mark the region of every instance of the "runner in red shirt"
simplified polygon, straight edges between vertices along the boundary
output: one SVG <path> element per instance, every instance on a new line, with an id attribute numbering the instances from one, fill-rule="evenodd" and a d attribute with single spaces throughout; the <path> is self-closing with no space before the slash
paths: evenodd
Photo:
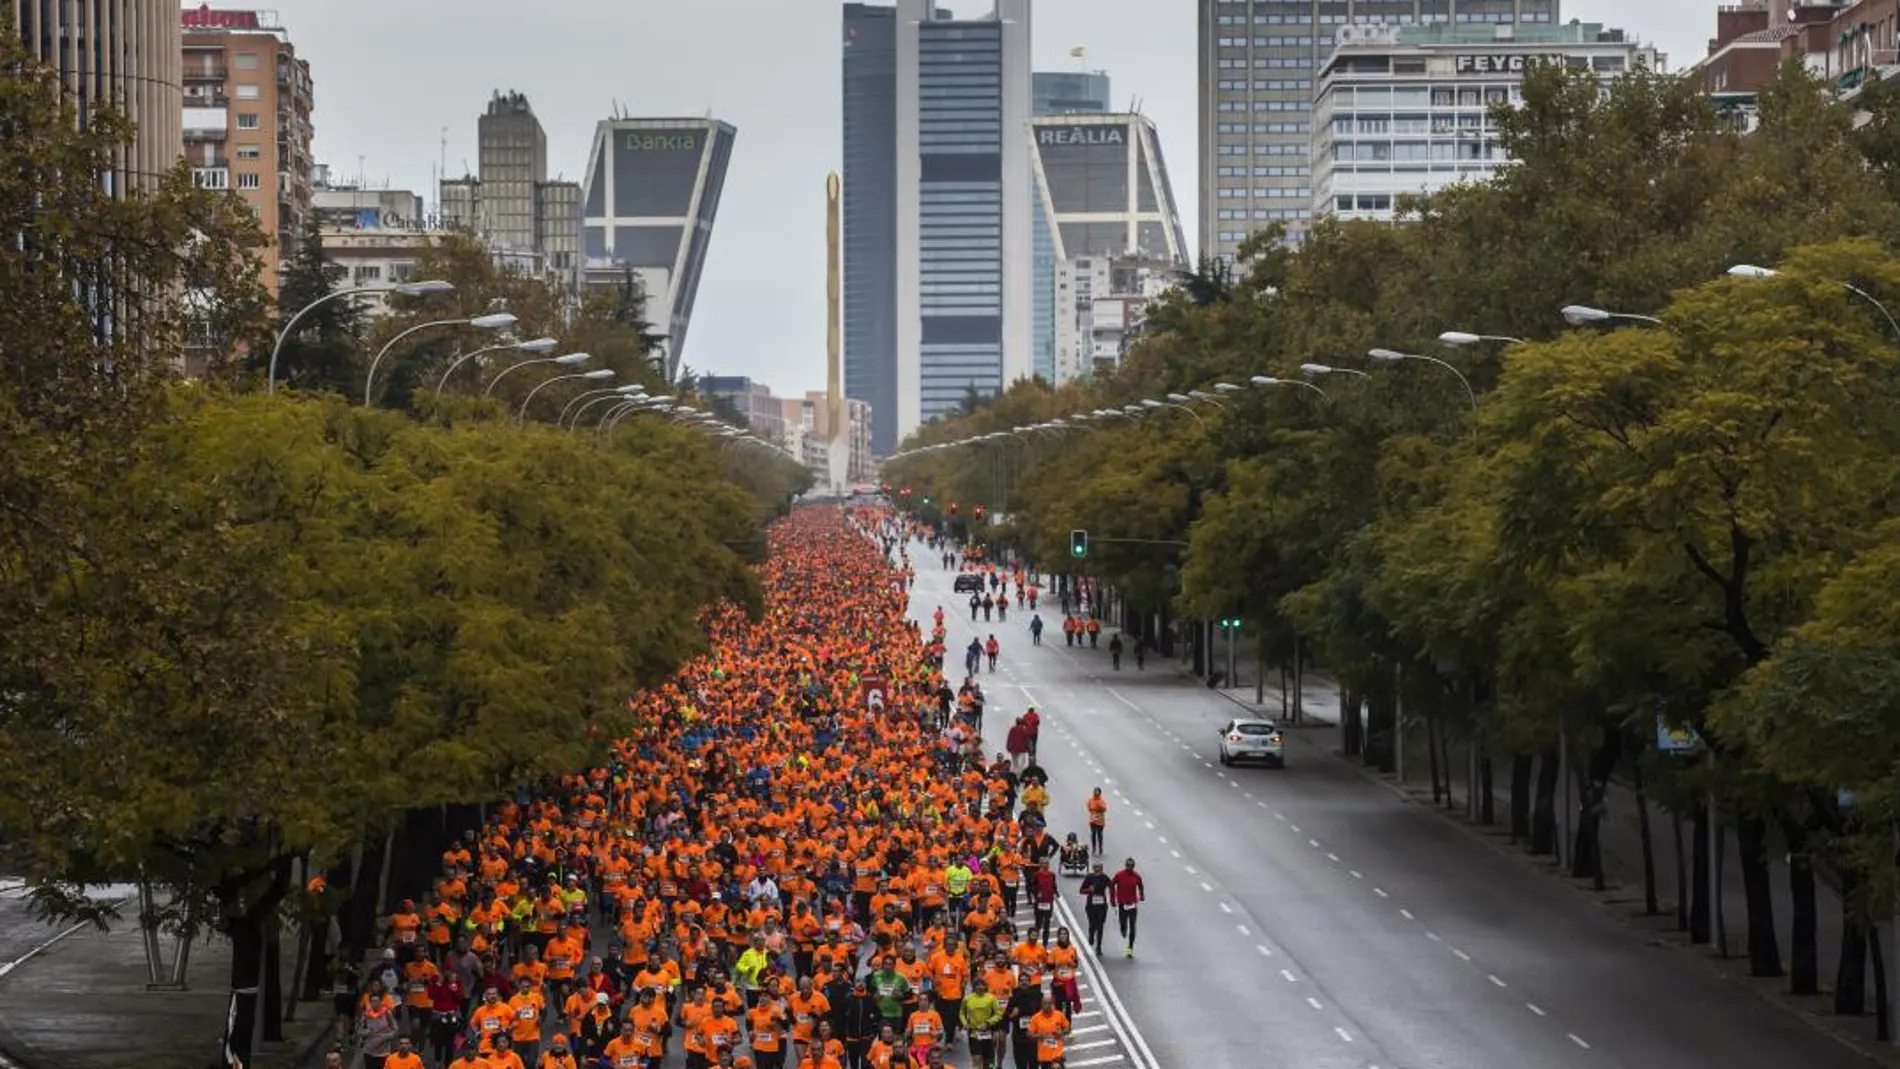
<path id="1" fill-rule="evenodd" d="M 1136 861 L 1129 857 L 1124 864 L 1124 868 L 1110 879 L 1110 899 L 1117 908 L 1119 928 L 1126 940 L 1125 957 L 1133 958 L 1137 926 L 1137 911 L 1140 904 L 1145 901 L 1145 883 L 1136 869 Z"/>

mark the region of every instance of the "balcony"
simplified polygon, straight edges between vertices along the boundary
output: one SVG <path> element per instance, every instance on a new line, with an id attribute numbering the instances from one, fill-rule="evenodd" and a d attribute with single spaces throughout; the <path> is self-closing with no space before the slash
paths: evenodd
<path id="1" fill-rule="evenodd" d="M 207 127 L 188 127 L 183 130 L 183 140 L 187 143 L 223 142 L 227 136 L 227 131 L 222 127 Z"/>
<path id="2" fill-rule="evenodd" d="M 228 68 L 222 65 L 211 66 L 195 65 L 188 65 L 182 73 L 182 81 L 188 85 L 214 82 L 219 83 L 226 82 L 228 75 Z"/>
<path id="3" fill-rule="evenodd" d="M 230 177 L 228 169 L 222 166 L 215 167 L 192 167 L 192 177 L 194 186 L 205 189 L 226 190 L 230 188 Z"/>

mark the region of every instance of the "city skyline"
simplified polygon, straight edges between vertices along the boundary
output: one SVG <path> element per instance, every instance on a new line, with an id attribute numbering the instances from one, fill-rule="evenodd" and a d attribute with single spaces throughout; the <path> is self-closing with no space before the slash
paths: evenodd
<path id="1" fill-rule="evenodd" d="M 781 6 L 721 0 L 638 11 L 594 0 L 547 0 L 526 23 L 439 0 L 417 0 L 394 7 L 362 0 L 280 0 L 272 5 L 316 82 L 315 155 L 339 179 L 362 179 L 434 197 L 435 171 L 445 163 L 449 177 L 476 170 L 476 118 L 497 90 L 525 93 L 548 131 L 548 178 L 582 179 L 596 125 L 618 106 L 639 117 L 715 115 L 740 129 L 695 311 L 688 364 L 702 372 L 753 376 L 786 396 L 824 387 L 823 175 L 841 165 L 839 15 L 837 0 L 806 0 Z M 1191 243 L 1197 218 L 1195 17 L 1192 4 L 1169 13 L 1141 0 L 1035 0 L 1032 66 L 1036 71 L 1105 70 L 1113 77 L 1117 110 L 1134 103 L 1157 125 Z M 1561 15 L 1625 29 L 1668 52 L 1672 70 L 1698 59 L 1714 26 L 1715 4 L 1648 5 L 1632 0 L 1564 0 Z M 738 24 L 769 46 L 709 50 L 696 45 L 727 39 Z M 638 65 L 624 62 L 628 41 L 643 41 Z M 960 15 L 989 6 L 976 0 L 951 7 Z M 403 108 L 388 107 L 392 90 L 404 94 Z"/>

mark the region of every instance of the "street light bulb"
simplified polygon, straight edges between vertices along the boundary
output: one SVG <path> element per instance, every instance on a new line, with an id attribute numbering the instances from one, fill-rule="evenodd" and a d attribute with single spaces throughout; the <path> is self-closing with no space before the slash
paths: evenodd
<path id="1" fill-rule="evenodd" d="M 661 395 L 661 396 L 650 398 L 652 402 L 663 406 L 677 399 L 672 395 Z"/>
<path id="2" fill-rule="evenodd" d="M 644 387 L 636 383 L 622 386 L 615 388 L 617 393 L 626 394 L 638 394 L 644 392 Z"/>
<path id="3" fill-rule="evenodd" d="M 1386 362 L 1397 361 L 1405 359 L 1405 355 L 1389 349 L 1377 348 L 1368 351 L 1368 356 L 1371 360 Z"/>
<path id="4" fill-rule="evenodd" d="M 543 353 L 553 350 L 558 344 L 557 340 L 549 337 L 543 337 L 517 343 L 513 347 L 519 351 L 535 353 Z"/>
<path id="5" fill-rule="evenodd" d="M 1228 393 L 1241 391 L 1242 387 L 1233 383 L 1221 382 L 1215 385 L 1215 390 L 1219 392 Z"/>
<path id="6" fill-rule="evenodd" d="M 1441 344 L 1459 346 L 1475 344 L 1483 340 L 1479 335 L 1460 331 L 1445 331 L 1438 336 L 1438 340 Z"/>
<path id="7" fill-rule="evenodd" d="M 493 313 L 475 317 L 469 320 L 470 326 L 482 329 L 501 329 L 513 326 L 518 322 L 518 318 L 511 313 Z"/>
<path id="8" fill-rule="evenodd" d="M 1335 369 L 1327 365 L 1315 363 L 1303 363 L 1299 369 L 1304 373 L 1314 375 L 1323 375 L 1332 373 Z"/>
<path id="9" fill-rule="evenodd" d="M 560 366 L 574 366 L 584 363 L 591 358 L 591 354 L 585 353 L 573 353 L 556 358 L 551 362 Z"/>
<path id="10" fill-rule="evenodd" d="M 1278 384 L 1281 381 L 1273 377 L 1263 376 L 1252 376 L 1249 380 L 1251 384 L 1259 386 L 1269 386 Z"/>
<path id="11" fill-rule="evenodd" d="M 1604 322 L 1611 318 L 1610 313 L 1600 309 L 1578 305 L 1570 305 L 1564 307 L 1561 311 L 1563 318 L 1572 325 L 1581 325 Z"/>
<path id="12" fill-rule="evenodd" d="M 1775 277 L 1779 272 L 1773 269 L 1747 264 L 1741 264 L 1729 267 L 1727 274 L 1733 276 L 1754 279 L 1763 279 Z"/>
<path id="13" fill-rule="evenodd" d="M 1165 395 L 1167 400 L 1179 404 L 1184 404 L 1192 400 L 1188 395 L 1177 393 L 1170 393 Z"/>
<path id="14" fill-rule="evenodd" d="M 600 380 L 614 377 L 615 373 L 614 369 L 603 368 L 581 374 L 581 377 L 589 380 Z"/>
<path id="15" fill-rule="evenodd" d="M 398 293 L 414 296 L 450 292 L 454 291 L 455 287 L 452 283 L 442 280 L 426 280 L 399 284 L 393 288 Z"/>
<path id="16" fill-rule="evenodd" d="M 1163 406 L 1162 402 L 1152 399 L 1145 399 L 1138 403 L 1144 408 L 1155 409 Z"/>

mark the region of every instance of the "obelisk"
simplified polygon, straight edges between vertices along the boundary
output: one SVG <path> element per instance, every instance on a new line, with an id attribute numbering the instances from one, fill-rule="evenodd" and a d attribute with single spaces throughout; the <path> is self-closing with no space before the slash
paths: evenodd
<path id="1" fill-rule="evenodd" d="M 841 185 L 839 175 L 831 171 L 826 180 L 827 307 L 827 362 L 828 380 L 826 425 L 829 481 L 834 492 L 844 492 L 849 476 L 850 434 L 843 391 L 841 343 L 842 337 L 841 296 Z"/>

